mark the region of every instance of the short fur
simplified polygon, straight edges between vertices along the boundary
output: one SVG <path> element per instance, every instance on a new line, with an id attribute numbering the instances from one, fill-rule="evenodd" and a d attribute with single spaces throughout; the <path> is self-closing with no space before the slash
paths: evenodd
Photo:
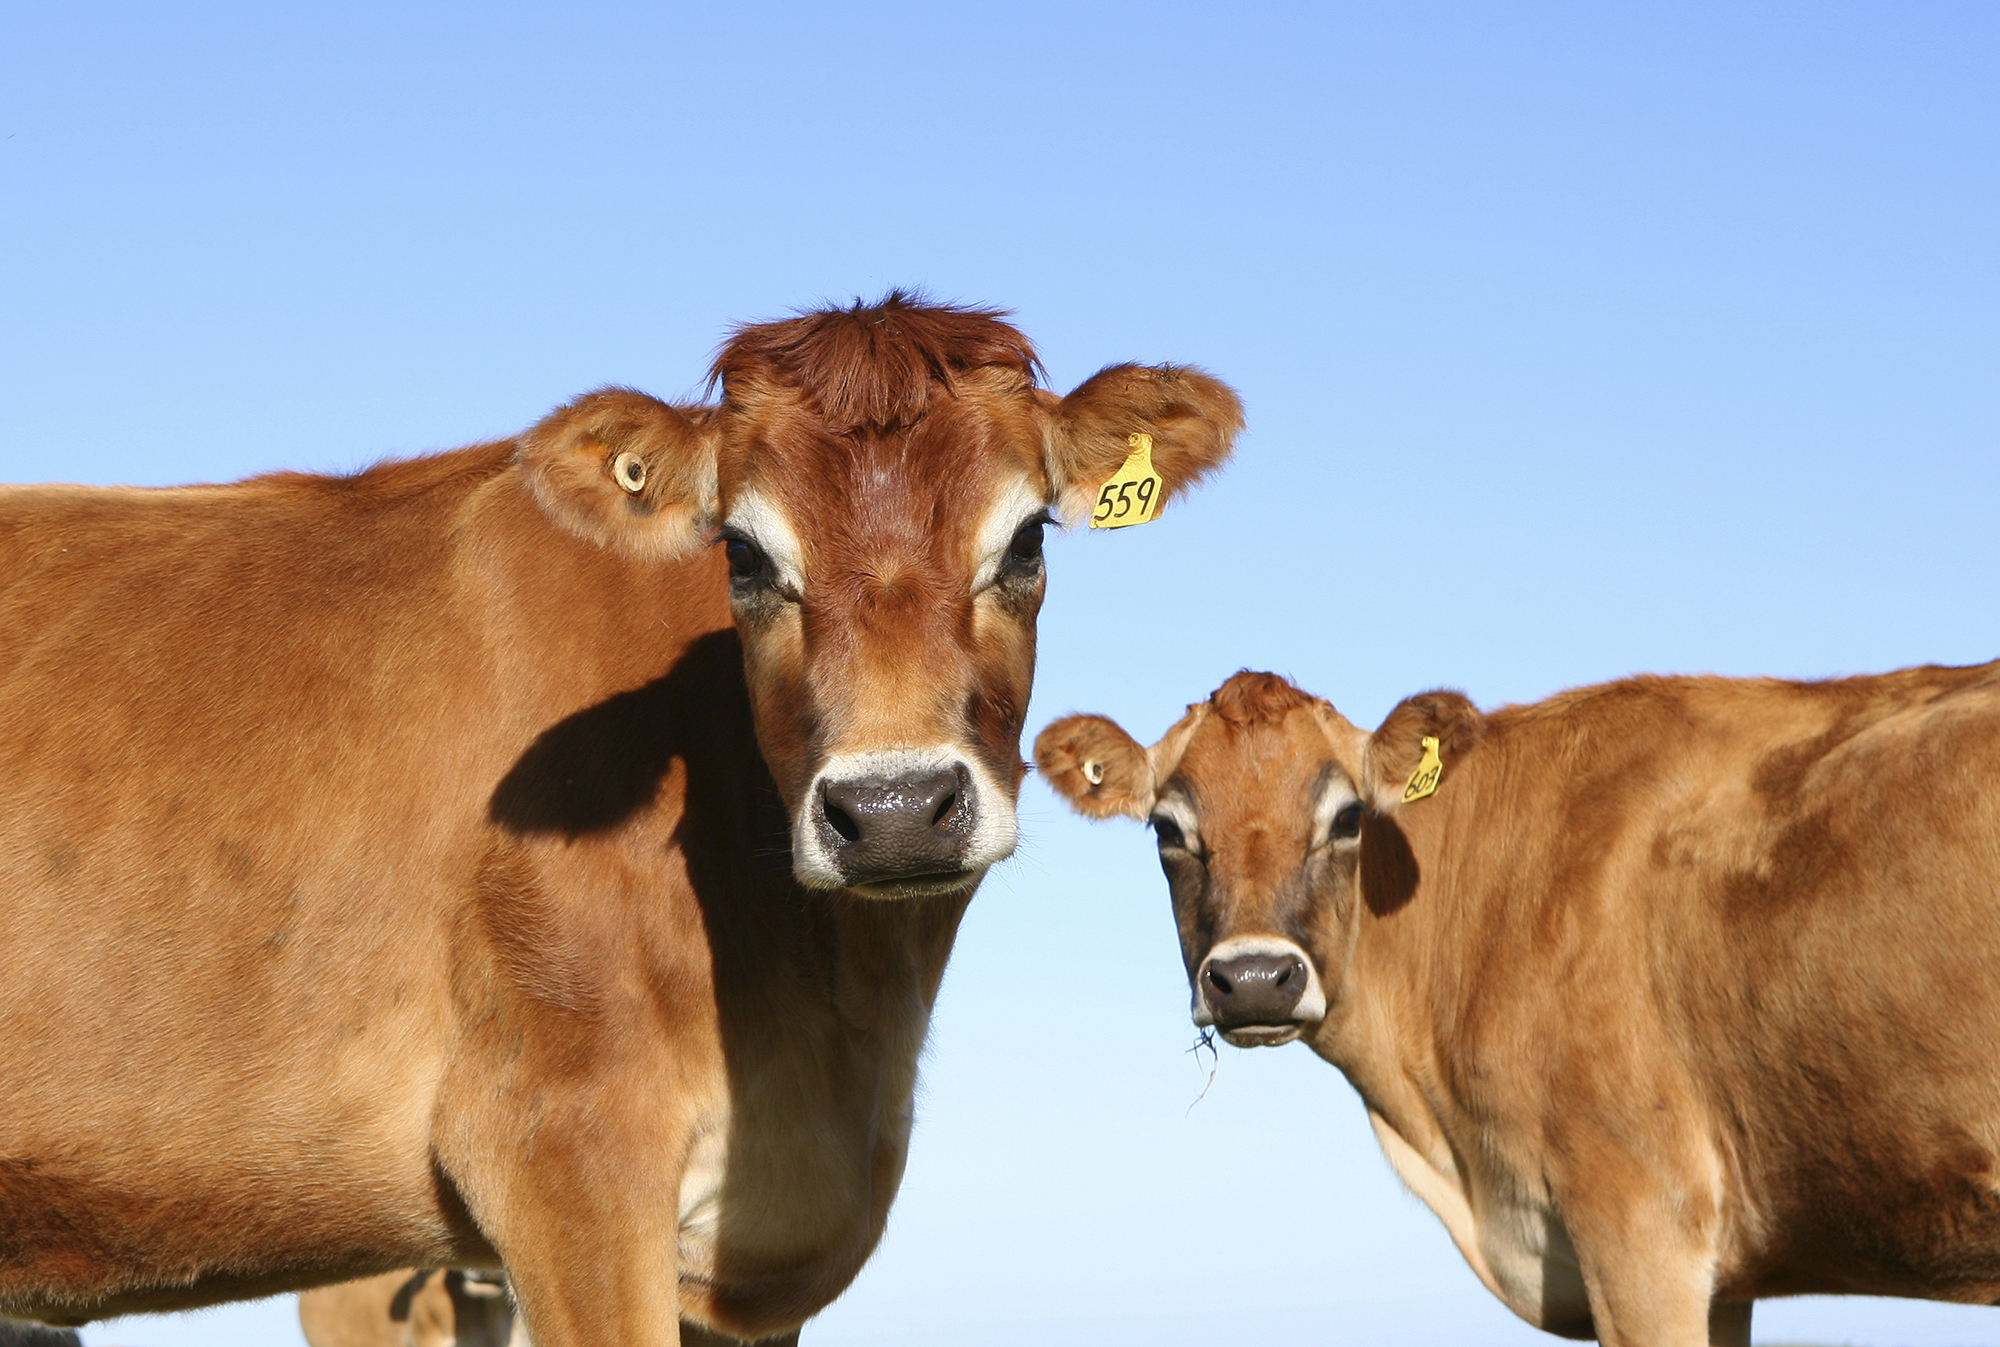
<path id="1" fill-rule="evenodd" d="M 1209 705 L 1216 716 L 1232 726 L 1249 727 L 1281 721 L 1290 711 L 1311 705 L 1314 699 L 1286 680 L 1276 675 L 1245 670 L 1234 675 L 1210 696 Z"/>
<path id="2" fill-rule="evenodd" d="M 1818 682 L 1638 677 L 1483 716 L 1455 692 L 1411 697 L 1368 737 L 1323 702 L 1273 715 L 1199 722 L 1171 752 L 1151 751 L 1158 786 L 1199 814 L 1200 858 L 1178 853 L 1168 870 L 1190 975 L 1220 940 L 1265 935 L 1309 951 L 1329 1004 L 1308 1041 L 1358 1088 L 1393 1167 L 1438 1215 L 1483 1282 L 1529 1323 L 1620 1347 L 1749 1341 L 1751 1301 L 1766 1296 L 1848 1292 L 1992 1303 L 2000 1298 L 2000 983 L 2000 795 L 1989 767 L 2000 758 L 2000 663 Z M 1357 842 L 1329 842 L 1321 800 L 1347 789 L 1373 802 Z M 1435 796 L 1403 804 L 1399 792 L 1427 734 L 1440 738 L 1445 774 Z M 1050 782 L 1095 817 L 1071 773 Z M 1101 738 L 1124 733 L 1094 717 Z"/>
<path id="3" fill-rule="evenodd" d="M 1010 819 L 1044 575 L 1037 557 L 978 589 L 996 509 L 1006 530 L 1074 487 L 1047 466 L 1064 438 L 1022 335 L 987 313 L 892 300 L 738 331 L 719 359 L 723 401 L 680 409 L 622 388 L 585 395 L 520 437 L 335 478 L 282 473 L 233 485 L 174 489 L 0 488 L 0 1221 L 0 1313 L 66 1321 L 199 1306 L 415 1266 L 507 1266 L 539 1347 L 674 1342 L 677 1321 L 748 1337 L 788 1334 L 847 1286 L 878 1240 L 904 1165 L 919 1049 L 974 872 L 952 891 L 896 900 L 800 884 L 785 857 L 807 783 L 829 754 L 939 743 L 984 766 Z M 797 596 L 740 603 L 708 531 L 750 491 L 806 548 Z M 1225 391 L 1224 425 L 1161 428 L 1195 443 L 1173 488 L 1219 462 L 1239 413 Z M 1097 392 L 1082 415 L 1146 432 L 1158 403 Z M 611 473 L 625 452 L 645 461 L 641 491 Z"/>
<path id="4" fill-rule="evenodd" d="M 1002 322 L 1002 310 L 929 304 L 903 291 L 893 291 L 876 305 L 804 314 L 789 320 L 739 327 L 714 364 L 711 380 L 738 401 L 754 386 L 779 386 L 799 397 L 804 411 L 834 435 L 889 434 L 911 430 L 938 400 L 955 396 L 959 379 L 971 371 L 993 369 L 1012 373 L 1023 388 L 1033 385 L 1040 368 L 1034 349 L 1019 332 Z"/>

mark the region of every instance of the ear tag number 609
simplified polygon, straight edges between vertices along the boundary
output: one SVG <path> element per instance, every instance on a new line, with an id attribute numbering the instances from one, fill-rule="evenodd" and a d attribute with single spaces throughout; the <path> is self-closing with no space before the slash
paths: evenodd
<path id="1" fill-rule="evenodd" d="M 1441 779 L 1442 767 L 1439 738 L 1432 736 L 1423 736 L 1421 740 L 1422 752 L 1420 763 L 1407 782 L 1402 795 L 1403 803 L 1409 803 L 1426 798 L 1436 793 Z"/>
<path id="2" fill-rule="evenodd" d="M 1129 456 L 1117 472 L 1102 485 L 1091 519 L 1091 528 L 1119 528 L 1151 522 L 1157 515 L 1161 501 L 1163 482 L 1153 467 L 1151 459 L 1153 440 L 1149 434 L 1135 433 L 1128 436 Z"/>

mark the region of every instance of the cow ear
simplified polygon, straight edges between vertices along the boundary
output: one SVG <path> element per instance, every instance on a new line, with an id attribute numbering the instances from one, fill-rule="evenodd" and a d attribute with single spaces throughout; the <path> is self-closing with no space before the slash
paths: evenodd
<path id="1" fill-rule="evenodd" d="M 1096 820 L 1120 814 L 1145 821 L 1154 803 L 1155 783 L 1147 751 L 1113 721 L 1098 715 L 1071 715 L 1051 723 L 1036 737 L 1035 764 L 1050 786 L 1079 813 Z"/>
<path id="2" fill-rule="evenodd" d="M 1371 806 L 1379 810 L 1392 810 L 1425 798 L 1450 779 L 1478 743 L 1483 732 L 1484 718 L 1470 700 L 1455 691 L 1437 690 L 1410 696 L 1397 705 L 1369 739 L 1364 762 L 1365 788 Z M 1424 739 L 1437 740 L 1435 780 L 1428 779 L 1429 757 Z"/>
<path id="3" fill-rule="evenodd" d="M 606 388 L 587 394 L 550 414 L 519 439 L 515 455 L 539 504 L 551 518 L 579 537 L 635 560 L 667 560 L 701 546 L 717 509 L 717 448 L 708 408 L 679 409 L 632 389 Z"/>
<path id="4" fill-rule="evenodd" d="M 1045 409 L 1049 417 L 1049 473 L 1062 519 L 1072 523 L 1090 516 L 1100 487 L 1120 469 L 1132 452 L 1132 435 L 1142 433 L 1152 437 L 1152 464 L 1162 480 L 1163 500 L 1185 490 L 1227 460 L 1243 423 L 1242 403 L 1231 388 L 1204 372 L 1190 366 L 1121 364 L 1104 368 L 1060 400 L 1046 394 Z"/>

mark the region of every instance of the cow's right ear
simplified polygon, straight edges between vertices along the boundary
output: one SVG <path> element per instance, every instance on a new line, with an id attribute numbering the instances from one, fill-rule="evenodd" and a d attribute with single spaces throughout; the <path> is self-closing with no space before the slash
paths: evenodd
<path id="1" fill-rule="evenodd" d="M 708 408 L 679 409 L 632 389 L 606 388 L 587 394 L 550 414 L 519 439 L 515 455 L 539 504 L 556 522 L 583 539 L 635 560 L 668 560 L 700 547 L 717 511 L 717 440 Z"/>
<path id="2" fill-rule="evenodd" d="M 1403 699 L 1368 739 L 1364 762 L 1365 792 L 1373 809 L 1388 811 L 1426 799 L 1450 779 L 1477 744 L 1484 730 L 1484 718 L 1469 699 L 1455 691 L 1435 690 Z M 1437 750 L 1434 764 L 1424 740 L 1435 739 Z"/>
<path id="3" fill-rule="evenodd" d="M 1113 721 L 1098 715 L 1070 715 L 1051 723 L 1036 737 L 1035 765 L 1053 789 L 1080 813 L 1097 820 L 1121 814 L 1143 821 L 1149 816 L 1156 793 L 1149 753 Z"/>

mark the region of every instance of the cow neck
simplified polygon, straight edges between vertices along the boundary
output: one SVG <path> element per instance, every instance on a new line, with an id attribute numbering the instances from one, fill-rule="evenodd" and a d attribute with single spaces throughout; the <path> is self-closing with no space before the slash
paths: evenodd
<path id="1" fill-rule="evenodd" d="M 490 803 L 496 839 L 485 887 L 514 899 L 488 926 L 503 1001 L 547 1003 L 577 1037 L 550 1044 L 587 1069 L 616 1073 L 627 1058 L 680 1080 L 674 1098 L 716 1142 L 695 1199 L 717 1211 L 697 1257 L 717 1296 L 742 1298 L 745 1313 L 811 1313 L 846 1284 L 878 1241 L 902 1172 L 922 1044 L 968 894 L 885 901 L 799 887 L 791 875 L 787 812 L 758 748 L 739 640 L 724 603 L 723 558 L 710 552 L 670 563 L 629 561 L 556 538 L 525 567 L 486 587 L 506 604 L 495 616 L 541 655 L 509 669 L 502 721 L 518 743 Z M 647 1045 L 600 1053 L 604 1026 L 629 1025 L 648 1020 Z M 824 1170 L 828 1153 L 848 1155 L 851 1182 L 827 1187 Z M 525 932 L 494 928 L 530 905 L 537 922 Z M 787 1194 L 819 1190 L 819 1204 L 787 1204 Z M 566 783 L 595 777 L 601 789 L 578 793 Z"/>
<path id="2" fill-rule="evenodd" d="M 1373 819 L 1364 835 L 1359 894 L 1348 910 L 1345 956 L 1334 1013 L 1314 1042 L 1315 1050 L 1345 1074 L 1377 1117 L 1435 1165 L 1450 1162 L 1444 1123 L 1458 1111 L 1444 1062 L 1451 1027 L 1465 1020 L 1473 990 L 1464 953 L 1466 927 L 1484 922 L 1466 908 L 1475 897 L 1463 881 L 1466 871 L 1462 847 L 1482 809 L 1480 797 L 1501 768 L 1503 749 L 1494 735 L 1456 770 L 1440 793 L 1396 810 L 1385 827 Z"/>

